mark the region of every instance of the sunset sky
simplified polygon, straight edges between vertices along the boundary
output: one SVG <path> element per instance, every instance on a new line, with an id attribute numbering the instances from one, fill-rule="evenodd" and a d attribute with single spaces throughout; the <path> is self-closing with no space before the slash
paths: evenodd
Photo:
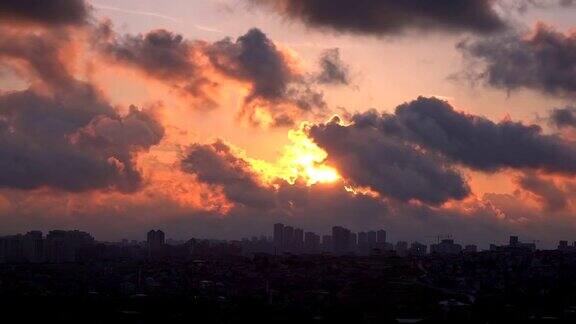
<path id="1" fill-rule="evenodd" d="M 0 235 L 57 228 L 87 230 L 100 240 L 141 239 L 149 228 L 162 228 L 170 238 L 185 239 L 192 237 L 234 239 L 255 235 L 270 235 L 272 224 L 281 222 L 323 234 L 336 224 L 358 231 L 385 228 L 391 240 L 431 242 L 437 234 L 451 234 L 456 240 L 485 247 L 513 235 L 551 247 L 560 239 L 576 241 L 576 28 L 576 1 L 564 0 L 124 0 L 0 0 Z"/>

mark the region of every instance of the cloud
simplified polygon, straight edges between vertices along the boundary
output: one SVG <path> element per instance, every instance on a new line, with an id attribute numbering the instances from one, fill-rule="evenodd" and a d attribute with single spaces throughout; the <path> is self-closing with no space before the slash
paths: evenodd
<path id="1" fill-rule="evenodd" d="M 552 95 L 559 95 L 571 97 L 576 96 L 576 33 L 562 33 L 539 22 L 531 33 L 524 35 L 517 31 L 485 39 L 469 40 L 460 43 L 456 46 L 472 64 L 465 72 L 476 80 L 480 80 L 493 87 L 510 91 L 522 89 L 529 89 Z"/>
<path id="2" fill-rule="evenodd" d="M 552 180 L 541 177 L 534 173 L 526 173 L 517 178 L 517 182 L 521 188 L 535 195 L 546 211 L 558 211 L 566 209 L 568 206 L 569 198 L 562 188 L 561 188 Z"/>
<path id="3" fill-rule="evenodd" d="M 443 160 L 432 154 L 419 150 L 410 144 L 399 141 L 395 138 L 385 136 L 379 129 L 363 123 L 358 123 L 348 126 L 340 125 L 336 119 L 326 124 L 314 125 L 309 130 L 309 134 L 314 141 L 328 153 L 328 162 L 336 167 L 342 175 L 356 185 L 370 188 L 385 196 L 404 201 L 416 200 L 435 205 L 443 203 L 451 199 L 464 199 L 470 192 L 465 180 Z"/>
<path id="4" fill-rule="evenodd" d="M 321 84 L 338 85 L 348 85 L 350 82 L 349 68 L 346 66 L 340 57 L 340 52 L 338 48 L 326 50 L 322 53 L 320 60 L 320 66 L 322 70 L 317 77 L 317 82 Z"/>
<path id="5" fill-rule="evenodd" d="M 241 204 L 246 206 L 260 208 L 271 208 L 274 204 L 274 192 L 273 188 L 265 186 L 258 180 L 258 176 L 251 168 L 248 162 L 237 156 L 232 152 L 230 147 L 221 141 L 218 141 L 210 145 L 195 144 L 189 147 L 185 155 L 181 161 L 181 167 L 184 172 L 195 174 L 199 181 L 207 184 L 221 186 L 227 198 L 233 202 Z"/>
<path id="6" fill-rule="evenodd" d="M 369 124 L 379 128 L 383 136 L 390 136 L 419 145 L 426 150 L 439 153 L 455 162 L 460 163 L 473 169 L 491 172 L 506 168 L 519 169 L 538 169 L 553 173 L 576 174 L 576 145 L 555 135 L 544 134 L 540 126 L 524 124 L 507 120 L 496 123 L 484 117 L 458 112 L 448 102 L 433 98 L 420 97 L 416 100 L 399 106 L 393 115 L 384 114 L 380 115 L 373 111 L 354 116 L 355 124 Z"/>
<path id="7" fill-rule="evenodd" d="M 572 107 L 567 107 L 563 108 L 555 108 L 550 111 L 549 122 L 555 127 L 560 129 L 567 128 L 576 128 L 576 108 Z"/>
<path id="8" fill-rule="evenodd" d="M 0 28 L 0 56 L 8 66 L 20 69 L 20 75 L 32 84 L 28 89 L 0 93 L 0 187 L 27 189 L 46 187 L 75 192 L 99 189 L 131 192 L 139 189 L 142 184 L 142 177 L 135 163 L 135 155 L 158 143 L 163 136 L 163 128 L 154 115 L 133 108 L 124 117 L 110 104 L 93 84 L 77 80 L 71 73 L 70 61 L 65 61 L 65 52 L 71 45 L 69 35 L 61 31 L 44 31 L 40 33 L 14 33 Z"/>
<path id="9" fill-rule="evenodd" d="M 197 57 L 200 44 L 184 39 L 181 35 L 162 29 L 154 30 L 144 34 L 132 35 L 128 34 L 121 36 L 116 34 L 109 22 L 100 24 L 95 32 L 95 37 L 97 46 L 101 52 L 118 64 L 134 68 L 148 76 L 161 81 L 182 95 L 194 97 L 200 99 L 203 107 L 214 108 L 217 104 L 210 96 L 211 90 L 218 87 L 217 83 L 204 76 L 205 67 L 198 63 Z"/>
<path id="10" fill-rule="evenodd" d="M 115 63 L 135 69 L 150 77 L 165 83 L 180 93 L 200 100 L 204 107 L 215 108 L 218 104 L 218 98 L 214 98 L 216 90 L 224 83 L 237 82 L 245 83 L 250 88 L 243 101 L 240 118 L 246 118 L 255 125 L 267 124 L 273 127 L 293 126 L 296 118 L 323 113 L 326 107 L 322 93 L 315 89 L 314 83 L 296 69 L 287 54 L 282 51 L 260 29 L 252 29 L 235 41 L 228 38 L 213 43 L 202 41 L 190 41 L 177 34 L 162 29 L 152 31 L 146 34 L 119 36 L 114 32 L 110 23 L 104 23 L 99 26 L 95 33 L 96 44 L 100 51 Z"/>
<path id="11" fill-rule="evenodd" d="M 245 34 L 239 37 L 235 42 L 228 38 L 212 44 L 208 47 L 206 52 L 215 68 L 228 77 L 250 83 L 250 91 L 245 100 L 243 113 L 251 118 L 255 117 L 258 108 L 265 108 L 272 119 L 271 126 L 290 126 L 294 124 L 293 118 L 308 113 L 325 109 L 325 105 L 322 93 L 314 90 L 312 85 L 304 79 L 303 75 L 290 65 L 289 58 L 260 29 L 251 29 Z"/>
<path id="12" fill-rule="evenodd" d="M 428 1 L 424 0 L 359 0 L 355 1 L 337 0 L 248 0 L 249 3 L 262 6 L 273 10 L 292 19 L 297 19 L 312 27 L 352 33 L 374 35 L 395 35 L 410 30 L 426 31 L 467 32 L 486 34 L 504 29 L 506 25 L 491 5 L 495 2 L 491 0 L 471 0 L 467 1 L 453 0 Z"/>
<path id="13" fill-rule="evenodd" d="M 40 24 L 49 26 L 80 25 L 85 23 L 89 16 L 90 8 L 84 0 L 2 0 L 0 3 L 0 20 L 16 22 L 27 22 Z"/>

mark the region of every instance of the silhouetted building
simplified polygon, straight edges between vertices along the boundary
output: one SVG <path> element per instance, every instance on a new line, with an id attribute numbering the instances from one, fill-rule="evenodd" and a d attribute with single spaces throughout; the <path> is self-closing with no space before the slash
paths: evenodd
<path id="1" fill-rule="evenodd" d="M 290 226 L 285 226 L 283 232 L 283 239 L 282 252 L 286 252 L 290 250 L 292 243 L 294 239 L 294 228 Z"/>
<path id="2" fill-rule="evenodd" d="M 467 253 L 475 253 L 479 250 L 478 249 L 476 245 L 466 245 L 464 249 L 464 252 Z"/>
<path id="3" fill-rule="evenodd" d="M 85 249 L 94 244 L 94 238 L 88 233 L 76 230 L 72 231 L 54 230 L 49 232 L 46 238 L 45 245 L 46 261 L 53 263 L 67 263 L 80 261 L 80 252 Z"/>
<path id="4" fill-rule="evenodd" d="M 332 228 L 332 232 L 333 248 L 334 253 L 338 255 L 345 254 L 350 252 L 351 242 L 351 234 L 350 230 L 340 226 L 336 226 Z"/>
<path id="5" fill-rule="evenodd" d="M 23 240 L 23 256 L 26 261 L 33 263 L 37 263 L 44 262 L 44 242 L 43 235 L 41 231 L 31 231 L 24 235 Z"/>
<path id="6" fill-rule="evenodd" d="M 318 253 L 320 250 L 320 236 L 312 232 L 306 232 L 305 234 L 304 245 L 304 249 L 306 253 Z"/>
<path id="7" fill-rule="evenodd" d="M 165 242 L 165 235 L 163 231 L 159 230 L 150 230 L 147 235 L 147 239 L 148 257 L 152 259 L 157 259 L 163 257 Z"/>
<path id="8" fill-rule="evenodd" d="M 276 223 L 278 224 L 274 224 L 273 237 L 274 246 L 277 252 L 281 252 L 283 248 L 284 236 L 284 225 L 280 223 Z"/>
<path id="9" fill-rule="evenodd" d="M 408 254 L 412 256 L 423 256 L 427 254 L 427 245 L 422 244 L 418 242 L 413 242 L 410 247 Z"/>
<path id="10" fill-rule="evenodd" d="M 396 244 L 395 250 L 397 255 L 402 257 L 407 255 L 408 247 L 408 243 L 404 241 L 398 241 Z"/>
<path id="11" fill-rule="evenodd" d="M 525 243 L 521 242 L 517 236 L 510 236 L 508 245 L 499 246 L 492 244 L 490 246 L 490 250 L 493 251 L 516 252 L 532 252 L 536 250 L 536 243 Z"/>
<path id="12" fill-rule="evenodd" d="M 303 251 L 304 237 L 304 233 L 303 229 L 298 228 L 294 230 L 294 234 L 292 243 L 291 244 L 291 251 L 295 253 L 300 253 Z"/>
<path id="13" fill-rule="evenodd" d="M 461 252 L 463 247 L 459 244 L 455 244 L 453 239 L 445 239 L 440 242 L 440 243 L 436 244 L 432 244 L 430 252 L 432 253 L 445 254 L 457 254 Z"/>
<path id="14" fill-rule="evenodd" d="M 325 235 L 323 236 L 322 237 L 322 251 L 325 252 L 333 252 L 333 237 L 330 235 Z"/>

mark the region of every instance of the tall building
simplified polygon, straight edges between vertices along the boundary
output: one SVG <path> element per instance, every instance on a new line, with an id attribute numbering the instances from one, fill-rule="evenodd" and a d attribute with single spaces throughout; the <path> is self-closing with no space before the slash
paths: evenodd
<path id="1" fill-rule="evenodd" d="M 43 235 L 41 231 L 31 231 L 23 236 L 23 255 L 25 260 L 32 263 L 39 263 L 44 261 L 44 244 Z"/>
<path id="2" fill-rule="evenodd" d="M 427 246 L 418 242 L 413 242 L 408 252 L 409 255 L 414 256 L 423 256 L 427 254 Z"/>
<path id="3" fill-rule="evenodd" d="M 274 224 L 273 237 L 274 246 L 277 251 L 281 251 L 283 245 L 283 241 L 284 225 L 280 223 L 276 223 L 278 224 Z"/>
<path id="4" fill-rule="evenodd" d="M 297 228 L 296 230 L 295 228 L 291 247 L 291 251 L 296 253 L 300 253 L 303 251 L 304 237 L 304 233 L 303 229 L 301 229 Z"/>
<path id="5" fill-rule="evenodd" d="M 387 235 L 386 231 L 381 229 L 377 231 L 377 243 L 383 244 L 381 243 L 386 243 Z"/>
<path id="6" fill-rule="evenodd" d="M 88 233 L 76 230 L 72 231 L 54 230 L 47 234 L 45 242 L 45 257 L 48 262 L 57 263 L 77 262 L 80 258 L 80 252 L 85 248 L 94 244 L 94 238 Z"/>
<path id="7" fill-rule="evenodd" d="M 350 252 L 351 240 L 351 234 L 350 230 L 340 226 L 336 226 L 332 228 L 332 232 L 333 248 L 334 253 L 338 255 L 345 254 Z"/>
<path id="8" fill-rule="evenodd" d="M 320 236 L 312 232 L 307 232 L 305 233 L 304 244 L 304 249 L 306 253 L 318 253 L 320 250 Z"/>
<path id="9" fill-rule="evenodd" d="M 283 238 L 282 251 L 285 252 L 290 251 L 291 249 L 294 238 L 294 228 L 290 226 L 285 226 L 283 232 Z"/>
<path id="10" fill-rule="evenodd" d="M 368 251 L 369 254 L 372 250 L 373 249 L 375 249 L 377 244 L 377 235 L 376 231 L 371 231 L 367 232 Z"/>
<path id="11" fill-rule="evenodd" d="M 368 254 L 370 249 L 369 247 L 368 240 L 368 236 L 366 232 L 359 232 L 357 235 L 357 249 L 360 255 L 366 255 Z"/>
<path id="12" fill-rule="evenodd" d="M 350 233 L 350 242 L 349 251 L 352 252 L 356 252 L 358 251 L 357 238 L 357 234 L 355 233 Z"/>
<path id="13" fill-rule="evenodd" d="M 407 255 L 408 247 L 408 242 L 403 241 L 399 241 L 396 243 L 395 250 L 397 255 L 403 257 Z"/>
<path id="14" fill-rule="evenodd" d="M 432 244 L 430 253 L 447 254 L 457 254 L 461 252 L 463 247 L 459 244 L 455 244 L 453 239 L 443 239 L 440 243 L 436 244 Z"/>
<path id="15" fill-rule="evenodd" d="M 323 236 L 322 237 L 322 251 L 325 252 L 333 252 L 333 237 L 330 235 L 325 235 Z"/>
<path id="16" fill-rule="evenodd" d="M 147 237 L 148 257 L 154 259 L 161 258 L 163 255 L 165 243 L 165 235 L 163 231 L 159 230 L 152 230 L 148 232 Z"/>

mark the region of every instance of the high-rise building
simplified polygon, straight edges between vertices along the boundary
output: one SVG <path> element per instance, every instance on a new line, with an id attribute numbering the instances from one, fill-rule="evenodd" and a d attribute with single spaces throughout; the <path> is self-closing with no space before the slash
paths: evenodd
<path id="1" fill-rule="evenodd" d="M 323 235 L 322 238 L 322 251 L 325 252 L 333 252 L 333 237 L 330 235 Z"/>
<path id="2" fill-rule="evenodd" d="M 290 251 L 291 249 L 294 238 L 294 228 L 290 226 L 286 226 L 284 227 L 283 236 L 283 241 L 282 250 L 283 252 Z"/>
<path id="3" fill-rule="evenodd" d="M 404 241 L 399 241 L 396 243 L 395 250 L 397 255 L 402 257 L 406 256 L 408 249 L 408 242 Z"/>
<path id="4" fill-rule="evenodd" d="M 54 263 L 63 263 L 79 261 L 81 251 L 85 248 L 94 244 L 94 238 L 88 233 L 76 230 L 72 231 L 54 230 L 47 234 L 45 242 L 45 256 L 47 261 Z"/>
<path id="5" fill-rule="evenodd" d="M 156 259 L 161 258 L 163 254 L 165 245 L 165 235 L 163 231 L 159 230 L 150 230 L 147 235 L 147 240 L 148 254 L 149 258 Z"/>
<path id="6" fill-rule="evenodd" d="M 25 260 L 32 263 L 38 263 L 44 261 L 44 243 L 43 236 L 42 232 L 38 231 L 31 231 L 23 236 L 23 255 Z"/>
<path id="7" fill-rule="evenodd" d="M 301 253 L 303 249 L 304 239 L 304 233 L 303 229 L 298 228 L 294 230 L 293 240 L 291 246 L 291 248 L 292 252 L 297 253 Z"/>
<path id="8" fill-rule="evenodd" d="M 459 244 L 455 244 L 453 239 L 443 239 L 440 243 L 436 244 L 432 244 L 433 248 L 431 246 L 431 253 L 446 254 L 457 254 L 461 252 L 463 247 Z"/>
<path id="9" fill-rule="evenodd" d="M 306 232 L 305 234 L 304 245 L 304 249 L 306 253 L 318 253 L 320 250 L 320 236 L 312 232 Z"/>
<path id="10" fill-rule="evenodd" d="M 282 247 L 283 247 L 283 243 L 284 225 L 280 223 L 276 223 L 278 224 L 274 224 L 273 237 L 274 246 L 277 251 L 281 251 Z"/>
<path id="11" fill-rule="evenodd" d="M 350 241 L 349 252 L 356 252 L 358 251 L 357 238 L 357 234 L 355 233 L 350 233 Z"/>
<path id="12" fill-rule="evenodd" d="M 377 231 L 377 243 L 383 244 L 381 243 L 386 243 L 387 235 L 386 231 L 381 229 Z"/>
<path id="13" fill-rule="evenodd" d="M 427 254 L 427 246 L 418 242 L 413 242 L 408 252 L 409 255 L 414 256 L 423 256 Z"/>
<path id="14" fill-rule="evenodd" d="M 358 252 L 362 255 L 366 255 L 368 254 L 370 249 L 368 243 L 368 236 L 366 232 L 359 232 L 357 235 L 357 248 Z"/>
<path id="15" fill-rule="evenodd" d="M 332 232 L 333 248 L 334 253 L 338 255 L 345 254 L 350 252 L 351 240 L 351 233 L 349 229 L 344 228 L 340 226 L 336 226 L 332 228 Z"/>

